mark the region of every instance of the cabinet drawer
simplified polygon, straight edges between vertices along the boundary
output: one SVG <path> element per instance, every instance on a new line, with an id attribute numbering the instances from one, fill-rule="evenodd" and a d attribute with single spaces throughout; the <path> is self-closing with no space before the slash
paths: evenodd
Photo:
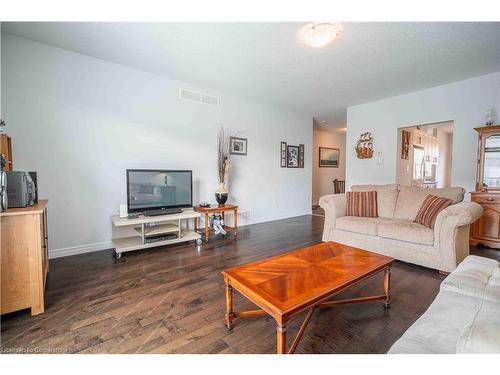
<path id="1" fill-rule="evenodd" d="M 496 194 L 485 194 L 483 195 L 472 195 L 471 199 L 472 201 L 477 203 L 482 204 L 500 205 L 500 195 Z"/>

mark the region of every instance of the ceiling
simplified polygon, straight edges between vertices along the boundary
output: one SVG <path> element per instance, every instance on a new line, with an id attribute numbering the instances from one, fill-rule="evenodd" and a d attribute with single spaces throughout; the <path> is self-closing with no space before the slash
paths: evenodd
<path id="1" fill-rule="evenodd" d="M 193 83 L 213 89 L 293 109 L 327 122 L 324 126 L 345 127 L 346 107 L 489 73 L 500 71 L 500 23 L 344 23 L 344 34 L 324 49 L 315 49 L 305 46 L 300 37 L 300 30 L 306 23 L 32 23 L 3 23 L 1 31 L 149 72 Z"/>

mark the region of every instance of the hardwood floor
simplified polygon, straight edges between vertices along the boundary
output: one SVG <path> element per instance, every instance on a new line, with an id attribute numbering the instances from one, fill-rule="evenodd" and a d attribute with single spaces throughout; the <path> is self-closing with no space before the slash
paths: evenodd
<path id="1" fill-rule="evenodd" d="M 225 302 L 224 283 L 220 272 L 226 268 L 319 242 L 321 238 L 323 218 L 316 216 L 303 216 L 290 219 L 248 226 L 240 228 L 238 239 L 219 239 L 204 245 L 199 253 L 193 243 L 126 254 L 119 260 L 115 260 L 111 250 L 51 260 L 47 287 L 45 313 L 32 317 L 28 310 L 1 316 L 1 352 L 84 353 L 275 353 L 275 323 L 268 317 L 238 320 L 230 333 L 224 330 L 224 314 Z M 435 271 L 395 261 L 392 271 L 392 309 L 386 311 L 379 302 L 320 310 L 315 312 L 297 349 L 296 353 L 385 353 L 398 338 L 426 309 L 437 294 L 442 277 Z M 368 295 L 380 292 L 383 275 L 376 275 L 338 297 L 350 297 Z M 304 317 L 300 316 L 288 325 L 289 340 L 293 339 Z M 252 304 L 235 292 L 235 307 L 252 308 Z M 476 253 L 496 258 L 500 251 L 472 249 Z"/>

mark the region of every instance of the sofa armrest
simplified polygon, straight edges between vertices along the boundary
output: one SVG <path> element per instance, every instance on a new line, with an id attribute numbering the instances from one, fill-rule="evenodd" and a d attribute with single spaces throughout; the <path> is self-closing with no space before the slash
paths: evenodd
<path id="1" fill-rule="evenodd" d="M 325 216 L 323 236 L 323 241 L 329 241 L 331 237 L 330 234 L 335 227 L 336 218 L 341 217 L 346 215 L 346 198 L 345 194 L 332 194 L 330 195 L 322 196 L 319 200 L 319 205 L 323 208 L 325 212 Z"/>
<path id="2" fill-rule="evenodd" d="M 434 226 L 434 233 L 435 241 L 434 246 L 438 248 L 441 254 L 441 271 L 450 272 L 455 269 L 457 264 L 461 262 L 469 253 L 469 226 L 481 217 L 483 213 L 483 209 L 479 204 L 472 202 L 461 202 L 448 207 L 439 213 Z"/>
<path id="3" fill-rule="evenodd" d="M 438 231 L 440 230 L 443 224 L 446 219 L 452 216 L 456 217 L 456 221 L 458 226 L 469 225 L 473 223 L 481 217 L 483 213 L 483 209 L 479 204 L 472 202 L 462 202 L 450 206 L 440 212 L 436 220 L 434 229 Z"/>

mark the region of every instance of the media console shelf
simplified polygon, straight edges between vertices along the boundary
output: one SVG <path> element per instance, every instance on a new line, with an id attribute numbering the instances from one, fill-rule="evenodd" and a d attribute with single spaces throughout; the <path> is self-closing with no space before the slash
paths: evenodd
<path id="1" fill-rule="evenodd" d="M 125 218 L 121 218 L 117 215 L 111 216 L 112 228 L 112 241 L 117 259 L 125 252 L 189 241 L 196 241 L 197 245 L 201 245 L 201 235 L 196 232 L 194 221 L 200 217 L 200 213 L 196 212 L 190 208 L 178 214 L 155 216 L 141 216 L 131 219 Z M 168 235 L 174 238 L 158 240 L 157 236 Z M 192 230 L 189 227 L 189 220 L 193 220 Z"/>

